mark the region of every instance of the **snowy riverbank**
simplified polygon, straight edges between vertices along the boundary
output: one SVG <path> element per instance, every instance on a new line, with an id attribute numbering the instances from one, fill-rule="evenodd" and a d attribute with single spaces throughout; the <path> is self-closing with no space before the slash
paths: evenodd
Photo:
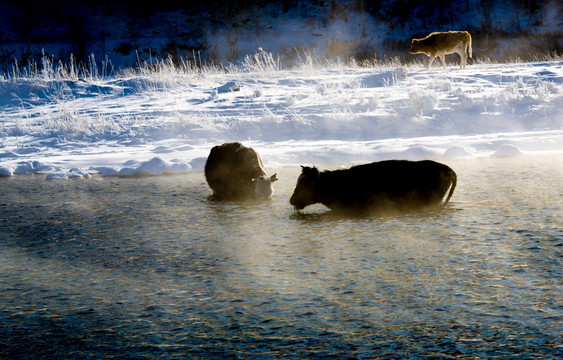
<path id="1" fill-rule="evenodd" d="M 396 158 L 418 159 L 428 158 L 445 160 L 464 157 L 512 156 L 523 153 L 563 153 L 563 61 L 550 62 L 472 65 L 463 70 L 450 66 L 446 72 L 438 67 L 428 70 L 422 66 L 397 67 L 391 63 L 369 68 L 338 65 L 320 67 L 305 63 L 293 70 L 279 69 L 264 52 L 255 58 L 263 61 L 228 71 L 214 69 L 182 70 L 169 65 L 152 72 L 137 71 L 109 78 L 95 76 L 76 78 L 57 76 L 56 72 L 0 80 L 0 175 L 9 176 L 20 173 L 43 173 L 50 178 L 63 179 L 97 173 L 109 175 L 159 174 L 202 170 L 210 147 L 226 141 L 240 141 L 255 148 L 262 156 L 266 167 L 306 164 L 337 164 Z"/>

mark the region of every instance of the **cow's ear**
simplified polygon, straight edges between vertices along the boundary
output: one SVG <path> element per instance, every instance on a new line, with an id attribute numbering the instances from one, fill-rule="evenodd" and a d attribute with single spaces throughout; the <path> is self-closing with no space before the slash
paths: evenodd
<path id="1" fill-rule="evenodd" d="M 320 175 L 319 171 L 315 166 L 311 167 L 306 167 L 302 166 L 303 170 L 302 173 L 312 180 L 315 179 L 317 179 Z"/>
<path id="2" fill-rule="evenodd" d="M 277 173 L 273 174 L 270 178 L 270 180 L 272 183 L 278 180 L 277 175 Z"/>

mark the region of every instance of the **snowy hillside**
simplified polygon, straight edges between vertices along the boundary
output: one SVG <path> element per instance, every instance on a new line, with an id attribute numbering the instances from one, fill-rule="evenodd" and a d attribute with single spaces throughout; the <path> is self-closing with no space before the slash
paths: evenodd
<path id="1" fill-rule="evenodd" d="M 43 72 L 0 79 L 0 174 L 7 175 L 30 172 L 47 174 L 49 178 L 79 177 L 94 173 L 105 175 L 131 175 L 141 172 L 155 174 L 202 170 L 207 155 L 211 147 L 226 141 L 241 141 L 254 147 L 262 156 L 267 168 L 303 164 L 344 164 L 394 158 L 447 160 L 466 157 L 512 156 L 522 153 L 563 153 L 563 61 L 529 63 L 469 65 L 464 71 L 452 65 L 445 71 L 438 67 L 428 70 L 422 66 L 404 66 L 391 62 L 370 67 L 346 66 L 336 63 L 322 67 L 306 59 L 296 68 L 284 70 L 269 53 L 259 52 L 242 65 L 228 70 L 216 68 L 179 68 L 169 63 L 159 63 L 150 70 L 139 69 L 117 76 L 105 77 L 93 72 L 78 74 L 54 64 L 46 64 Z"/>

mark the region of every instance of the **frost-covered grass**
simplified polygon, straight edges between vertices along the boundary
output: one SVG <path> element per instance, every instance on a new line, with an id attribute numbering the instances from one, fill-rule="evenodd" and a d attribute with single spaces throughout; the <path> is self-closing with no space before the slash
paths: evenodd
<path id="1" fill-rule="evenodd" d="M 75 169 L 74 173 L 130 174 L 137 169 L 147 172 L 146 166 L 160 164 L 150 172 L 166 172 L 167 164 L 176 171 L 200 170 L 211 146 L 226 141 L 241 141 L 256 147 L 268 166 L 329 163 L 338 164 L 392 158 L 424 158 L 445 159 L 506 154 L 499 147 L 509 145 L 519 150 L 510 153 L 563 152 L 562 130 L 563 126 L 563 62 L 559 59 L 530 63 L 473 63 L 463 70 L 450 63 L 446 72 L 439 66 L 426 69 L 426 58 L 407 65 L 395 58 L 384 61 L 356 62 L 325 61 L 304 53 L 293 66 L 284 66 L 275 55 L 260 51 L 237 65 L 219 66 L 186 61 L 176 63 L 169 60 L 144 62 L 135 68 L 117 72 L 108 70 L 108 64 L 81 66 L 50 61 L 46 56 L 41 65 L 30 65 L 24 70 L 7 74 L 0 80 L 0 166 L 3 174 L 26 172 L 68 173 L 68 169 Z"/>
<path id="2" fill-rule="evenodd" d="M 407 61 L 396 57 L 358 61 L 352 57 L 345 60 L 323 58 L 310 51 L 296 51 L 296 60 L 289 64 L 282 64 L 279 56 L 265 51 L 260 48 L 254 55 L 246 55 L 243 61 L 237 63 L 217 64 L 203 62 L 195 53 L 189 58 L 181 58 L 174 61 L 170 57 L 163 59 L 151 59 L 138 62 L 136 67 L 115 70 L 108 59 L 100 61 L 91 55 L 86 64 L 77 64 L 72 55 L 67 62 L 59 61 L 54 61 L 52 57 L 45 55 L 37 62 L 31 62 L 23 66 L 15 61 L 10 71 L 6 73 L 0 73 L 0 79 L 6 81 L 34 80 L 39 81 L 66 81 L 87 80 L 92 82 L 120 78 L 142 77 L 155 81 L 168 82 L 172 79 L 179 77 L 208 77 L 218 75 L 248 73 L 268 74 L 284 71 L 298 71 L 304 74 L 311 73 L 317 70 L 334 69 L 370 69 L 391 70 L 399 68 L 411 69 L 422 69 L 427 67 L 428 57 L 420 54 L 416 60 Z M 468 63 L 476 65 L 494 65 L 522 63 L 527 63 L 518 58 L 511 59 L 507 62 L 499 62 L 486 57 L 481 57 L 477 59 L 470 59 Z M 537 55 L 532 62 L 563 62 L 563 55 L 555 53 Z M 460 62 L 457 55 L 448 55 L 446 61 L 451 68 Z M 440 67 L 441 63 L 437 59 L 431 69 Z"/>

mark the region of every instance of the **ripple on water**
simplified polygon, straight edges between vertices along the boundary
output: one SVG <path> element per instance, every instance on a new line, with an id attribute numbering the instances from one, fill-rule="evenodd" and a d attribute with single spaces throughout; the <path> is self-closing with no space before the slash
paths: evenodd
<path id="1" fill-rule="evenodd" d="M 38 176 L 18 176 L 17 180 L 0 179 L 4 191 L 0 204 L 4 215 L 0 220 L 0 282 L 2 358 L 39 354 L 47 358 L 121 356 L 161 358 L 321 358 L 361 357 L 366 358 L 424 357 L 469 358 L 556 358 L 563 355 L 561 330 L 562 224 L 559 216 L 561 195 L 557 187 L 537 187 L 533 179 L 558 182 L 562 173 L 551 161 L 520 157 L 516 159 L 456 160 L 451 164 L 460 177 L 451 205 L 445 211 L 397 216 L 353 217 L 332 214 L 321 206 L 306 209 L 306 216 L 294 216 L 288 201 L 299 169 L 278 169 L 280 181 L 273 200 L 258 204 L 222 203 L 208 200 L 209 191 L 201 173 L 137 179 L 93 178 L 51 183 Z"/>

